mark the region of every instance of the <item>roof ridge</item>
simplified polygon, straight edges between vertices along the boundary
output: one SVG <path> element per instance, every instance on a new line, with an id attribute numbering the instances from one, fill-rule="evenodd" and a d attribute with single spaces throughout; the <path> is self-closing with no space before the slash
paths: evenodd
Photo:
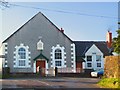
<path id="1" fill-rule="evenodd" d="M 75 42 L 107 42 L 105 41 L 72 41 Z"/>

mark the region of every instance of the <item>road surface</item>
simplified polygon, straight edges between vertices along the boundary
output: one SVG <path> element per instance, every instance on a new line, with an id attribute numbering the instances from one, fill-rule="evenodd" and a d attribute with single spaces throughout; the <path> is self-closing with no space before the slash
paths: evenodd
<path id="1" fill-rule="evenodd" d="M 64 90 L 73 89 L 71 90 L 76 89 L 80 89 L 78 90 L 84 89 L 99 90 L 106 90 L 101 88 L 96 84 L 100 79 L 98 78 L 79 78 L 63 77 L 57 77 L 53 78 L 53 77 L 51 78 L 31 78 L 27 79 L 29 78 L 25 79 L 27 78 L 13 79 L 2 79 L 0 82 L 2 82 L 2 86 L 3 90 L 6 89 L 10 89 L 14 90 L 13 89 L 17 90 L 18 88 L 24 90 L 22 89 L 28 90 L 26 89 L 30 90 L 37 89 L 41 90 L 39 89 L 43 90 L 43 89 L 47 90 L 51 89 L 52 90 L 57 90 L 57 89 L 61 90 L 66 89 Z M 46 88 L 48 89 L 45 89 Z"/>

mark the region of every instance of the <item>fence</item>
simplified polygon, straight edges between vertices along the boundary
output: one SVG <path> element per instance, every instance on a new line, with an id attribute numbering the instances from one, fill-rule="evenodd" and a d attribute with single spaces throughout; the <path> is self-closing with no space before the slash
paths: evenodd
<path id="1" fill-rule="evenodd" d="M 57 73 L 74 73 L 73 70 L 73 68 L 57 68 Z M 49 68 L 48 71 L 48 75 L 55 76 L 56 73 L 54 68 Z M 85 71 L 81 68 L 76 68 L 76 73 L 83 73 Z"/>

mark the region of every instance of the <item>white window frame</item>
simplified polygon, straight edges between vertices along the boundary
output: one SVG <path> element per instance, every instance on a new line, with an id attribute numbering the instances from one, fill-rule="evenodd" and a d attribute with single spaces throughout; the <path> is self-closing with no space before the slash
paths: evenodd
<path id="1" fill-rule="evenodd" d="M 92 68 L 92 55 L 87 55 L 86 58 L 86 64 L 87 68 Z M 91 61 L 87 61 L 87 57 L 90 56 L 91 56 Z M 91 67 L 88 67 L 88 63 L 91 63 Z"/>
<path id="2" fill-rule="evenodd" d="M 96 67 L 99 68 L 101 68 L 102 67 L 102 56 L 100 55 L 96 55 Z M 97 64 L 98 63 L 100 63 L 101 65 L 101 67 L 98 67 Z M 100 56 L 100 60 L 97 60 L 97 56 Z"/>
<path id="3" fill-rule="evenodd" d="M 28 60 L 32 57 L 29 56 L 30 53 L 28 49 L 29 47 L 28 46 L 24 46 L 24 44 L 20 44 L 20 46 L 17 46 L 15 47 L 16 49 L 14 53 L 15 54 L 14 59 L 14 63 L 15 63 L 14 67 L 17 68 L 28 68 L 32 66 L 30 64 L 29 66 L 30 60 Z M 18 51 L 20 48 L 24 48 L 26 52 L 26 59 L 19 59 Z M 25 60 L 25 66 L 19 66 L 19 60 Z"/>
<path id="4" fill-rule="evenodd" d="M 65 65 L 65 60 L 64 62 L 65 56 L 64 57 L 65 53 L 64 50 L 65 48 L 64 47 L 60 47 L 60 45 L 58 43 L 56 47 L 53 46 L 52 49 L 52 53 L 51 51 L 52 57 L 52 62 L 51 60 L 52 66 L 52 67 L 56 68 L 55 67 L 59 68 L 63 68 L 67 65 Z M 59 49 L 61 50 L 62 58 L 60 59 L 55 59 L 55 50 L 56 50 Z M 55 65 L 55 61 L 61 61 L 61 66 L 57 66 Z"/>

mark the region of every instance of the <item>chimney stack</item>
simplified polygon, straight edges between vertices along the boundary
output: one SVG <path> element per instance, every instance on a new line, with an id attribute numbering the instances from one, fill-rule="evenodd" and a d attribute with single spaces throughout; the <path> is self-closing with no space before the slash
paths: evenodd
<path id="1" fill-rule="evenodd" d="M 63 33 L 64 33 L 64 31 L 62 27 L 60 31 Z"/>
<path id="2" fill-rule="evenodd" d="M 107 47 L 110 48 L 111 48 L 112 44 L 112 33 L 109 31 L 108 30 L 106 37 Z"/>

